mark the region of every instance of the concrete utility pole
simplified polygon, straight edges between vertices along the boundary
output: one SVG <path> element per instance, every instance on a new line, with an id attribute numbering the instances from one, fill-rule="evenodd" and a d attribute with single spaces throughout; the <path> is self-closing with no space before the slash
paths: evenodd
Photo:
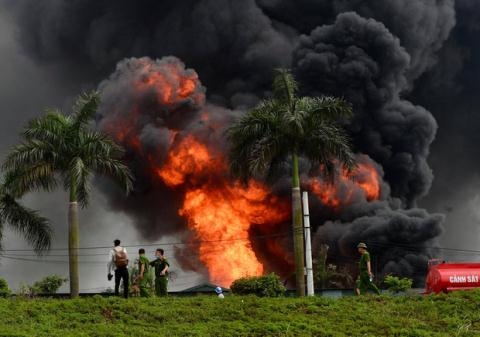
<path id="1" fill-rule="evenodd" d="M 304 222 L 305 244 L 305 258 L 306 264 L 307 286 L 307 296 L 314 296 L 313 270 L 312 260 L 311 237 L 309 215 L 308 192 L 304 191 L 302 195 L 303 206 Z"/>

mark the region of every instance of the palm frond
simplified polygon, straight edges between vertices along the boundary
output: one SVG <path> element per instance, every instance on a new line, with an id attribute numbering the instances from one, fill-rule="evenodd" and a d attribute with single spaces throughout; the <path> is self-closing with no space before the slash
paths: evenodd
<path id="1" fill-rule="evenodd" d="M 105 135 L 98 132 L 80 132 L 79 136 L 81 139 L 81 145 L 79 149 L 79 153 L 83 159 L 86 166 L 94 172 L 105 175 L 111 176 L 115 179 L 118 180 L 128 193 L 132 188 L 133 177 L 129 169 L 120 159 L 123 156 L 124 152 L 123 148 Z"/>
<path id="2" fill-rule="evenodd" d="M 262 176 L 268 173 L 270 166 L 270 162 L 281 153 L 289 150 L 287 131 L 288 127 L 285 122 L 284 106 L 278 100 L 265 100 L 258 105 L 244 116 L 235 124 L 227 130 L 227 137 L 231 145 L 229 156 L 230 168 L 233 175 L 240 178 L 245 182 L 252 176 Z"/>
<path id="3" fill-rule="evenodd" d="M 249 171 L 253 176 L 273 175 L 269 172 L 271 168 L 271 163 L 277 159 L 287 155 L 290 149 L 288 145 L 284 143 L 285 138 L 272 134 L 270 134 L 257 141 L 251 149 L 250 148 L 247 164 L 249 167 Z"/>
<path id="4" fill-rule="evenodd" d="M 74 183 L 74 188 L 76 192 L 76 197 L 75 201 L 78 201 L 81 205 L 84 209 L 88 204 L 89 200 L 89 196 L 91 188 L 89 179 L 91 175 L 91 169 L 85 165 L 85 162 L 79 157 L 75 157 L 72 161 L 64 182 L 65 188 L 67 190 L 71 188 Z"/>
<path id="5" fill-rule="evenodd" d="M 103 175 L 110 176 L 120 184 L 127 194 L 132 190 L 133 186 L 133 176 L 130 170 L 121 160 L 110 157 L 104 157 L 102 158 L 96 158 L 92 164 L 95 168 L 96 172 Z"/>
<path id="6" fill-rule="evenodd" d="M 299 149 L 300 153 L 304 154 L 311 161 L 313 165 L 319 165 L 325 177 L 331 181 L 332 175 L 334 172 L 334 162 L 338 162 L 342 167 L 348 171 L 352 170 L 356 167 L 354 155 L 351 149 L 351 142 L 348 136 L 342 127 L 334 123 L 324 123 L 317 125 L 317 129 L 311 133 L 309 138 L 300 144 Z"/>
<path id="7" fill-rule="evenodd" d="M 34 165 L 31 165 L 22 169 L 12 170 L 6 171 L 5 176 L 5 188 L 8 193 L 16 197 L 19 197 L 28 192 L 43 189 L 49 192 L 57 187 L 57 181 L 55 177 L 55 166 L 52 164 L 43 162 L 39 162 Z"/>
<path id="8" fill-rule="evenodd" d="M 98 157 L 107 157 L 120 158 L 124 153 L 123 148 L 105 135 L 101 133 L 92 131 L 81 131 L 78 135 L 80 145 L 78 151 L 79 151 L 79 155 L 83 158 L 85 162 L 89 163 L 91 158 Z"/>
<path id="9" fill-rule="evenodd" d="M 34 165 L 38 162 L 56 162 L 58 158 L 58 154 L 50 144 L 40 140 L 32 139 L 13 148 L 11 152 L 7 156 L 3 164 L 3 168 L 6 170 L 21 170 L 31 165 Z"/>
<path id="10" fill-rule="evenodd" d="M 298 110 L 296 106 L 296 100 L 295 103 L 295 109 L 286 112 L 281 120 L 286 124 L 283 127 L 286 133 L 290 135 L 290 138 L 294 139 L 299 138 L 303 138 L 306 132 L 306 125 L 305 121 L 308 116 L 308 111 Z"/>
<path id="11" fill-rule="evenodd" d="M 70 159 L 68 166 L 68 168 L 61 173 L 63 178 L 64 185 L 64 189 L 68 191 L 72 188 L 77 189 L 80 181 L 83 175 L 86 168 L 83 159 L 79 156 L 75 156 Z M 78 200 L 69 200 L 72 201 L 80 201 Z"/>
<path id="12" fill-rule="evenodd" d="M 93 91 L 79 95 L 75 102 L 73 106 L 73 111 L 72 115 L 73 121 L 73 129 L 76 130 L 89 123 L 94 117 L 100 102 L 100 95 L 98 91 Z"/>
<path id="13" fill-rule="evenodd" d="M 281 68 L 279 68 L 274 70 L 274 78 L 272 87 L 273 91 L 274 98 L 288 105 L 292 104 L 296 95 L 298 88 L 297 82 L 295 80 L 290 70 Z"/>
<path id="14" fill-rule="evenodd" d="M 24 129 L 23 134 L 26 140 L 31 140 L 33 139 L 43 141 L 52 144 L 57 144 L 61 143 L 68 132 L 71 125 L 71 119 L 67 116 L 63 115 L 61 111 L 53 109 L 47 110 L 43 116 L 30 120 L 26 128 Z"/>
<path id="15" fill-rule="evenodd" d="M 329 96 L 325 96 L 321 97 L 303 97 L 297 100 L 296 109 L 300 111 L 304 111 L 309 117 L 308 123 L 328 120 L 335 121 L 339 121 L 350 118 L 353 114 L 351 104 L 343 99 Z"/>
<path id="16" fill-rule="evenodd" d="M 2 194 L 0 197 L 0 215 L 1 219 L 9 224 L 12 229 L 24 236 L 28 243 L 33 246 L 34 250 L 38 255 L 50 249 L 52 237 L 52 231 L 48 221 L 46 218 L 42 217 L 35 211 L 24 207 L 17 203 L 14 198 L 7 194 Z"/>

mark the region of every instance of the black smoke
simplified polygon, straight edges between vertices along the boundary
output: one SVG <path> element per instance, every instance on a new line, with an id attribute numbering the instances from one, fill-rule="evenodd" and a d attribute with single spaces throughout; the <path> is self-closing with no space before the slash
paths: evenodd
<path id="1" fill-rule="evenodd" d="M 168 1 L 48 1 L 9 1 L 9 6 L 18 23 L 18 38 L 27 54 L 41 64 L 62 65 L 62 76 L 81 82 L 99 82 L 114 72 L 100 87 L 105 94 L 99 124 L 104 126 L 108 111 L 113 111 L 113 106 L 122 105 L 115 113 L 126 111 L 131 103 L 123 93 L 120 73 L 125 73 L 132 62 L 130 58 L 147 56 L 153 59 L 174 55 L 196 71 L 208 93 L 205 98 L 220 115 L 227 113 L 221 124 L 242 113 L 234 109 L 246 109 L 268 94 L 273 69 L 277 67 L 292 67 L 301 84 L 303 95 L 332 94 L 344 97 L 354 105 L 355 117 L 348 127 L 353 137 L 356 151 L 370 157 L 382 167 L 389 193 L 383 193 L 380 202 L 359 202 L 339 214 L 332 214 L 329 219 L 319 215 L 314 224 L 320 231 L 318 237 L 339 242 L 341 254 L 348 254 L 359 240 L 394 244 L 395 233 L 401 233 L 402 238 L 412 237 L 419 250 L 413 253 L 399 244 L 393 256 L 383 249 L 375 250 L 384 271 L 398 270 L 407 275 L 414 275 L 433 253 L 428 247 L 434 247 L 441 230 L 442 217 L 415 208 L 420 199 L 428 194 L 433 180 L 433 173 L 427 162 L 438 124 L 432 114 L 422 104 L 437 113 L 434 101 L 425 98 L 429 92 L 418 85 L 434 88 L 434 79 L 449 79 L 450 87 L 460 73 L 468 80 L 475 81 L 474 77 L 461 72 L 468 59 L 462 46 L 470 41 L 463 41 L 459 38 L 476 29 L 472 18 L 453 38 L 450 34 L 455 24 L 455 8 L 453 0 L 389 0 L 377 2 L 330 0 L 301 0 L 294 2 L 286 0 L 230 1 L 213 0 L 172 2 Z M 142 120 L 140 136 L 143 144 L 151 144 L 160 162 L 165 154 L 167 139 L 162 129 L 166 123 L 173 123 L 184 132 L 199 132 L 208 135 L 208 129 L 196 116 L 203 107 L 187 102 L 181 106 L 160 106 L 148 100 L 147 94 L 140 103 Z M 182 228 L 181 219 L 170 217 L 167 209 L 175 209 L 178 202 L 173 198 L 165 201 L 164 217 L 158 215 L 156 207 L 146 211 L 156 197 L 161 198 L 165 193 L 151 185 L 132 151 L 129 158 L 138 176 L 137 194 L 129 198 L 129 202 L 112 201 L 137 218 L 140 230 L 146 235 L 156 225 L 165 226 L 167 233 Z M 473 1 L 459 1 L 457 5 L 463 15 L 472 17 L 476 9 Z M 454 69 L 446 74 L 439 70 L 438 64 L 454 59 Z M 165 110 L 178 111 L 181 118 L 174 120 L 164 119 Z M 221 136 L 215 136 L 215 144 L 223 150 L 227 146 Z M 154 189 L 152 200 L 141 192 Z M 445 91 L 446 85 L 434 91 L 439 96 Z M 340 232 L 348 236 L 348 240 L 341 239 Z"/>
<path id="2" fill-rule="evenodd" d="M 344 97 L 355 106 L 355 118 L 350 128 L 358 151 L 368 154 L 383 166 L 392 189 L 392 195 L 401 198 L 407 206 L 414 205 L 417 198 L 427 194 L 433 177 L 426 161 L 430 144 L 434 138 L 437 127 L 436 122 L 428 111 L 401 98 L 408 86 L 407 73 L 412 58 L 400 44 L 400 40 L 391 33 L 383 24 L 371 19 L 365 19 L 352 12 L 339 15 L 334 24 L 322 26 L 313 30 L 309 36 L 302 36 L 296 50 L 293 64 L 298 78 L 305 87 L 305 92 L 316 94 L 331 94 Z"/>

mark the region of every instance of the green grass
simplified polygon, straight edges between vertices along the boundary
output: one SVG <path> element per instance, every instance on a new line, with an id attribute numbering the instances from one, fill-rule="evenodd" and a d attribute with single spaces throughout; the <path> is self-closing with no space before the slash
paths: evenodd
<path id="1" fill-rule="evenodd" d="M 22 298 L 0 299 L 0 336 L 140 336 L 421 336 L 480 336 L 480 290 L 430 296 L 379 296 L 347 297 L 332 299 L 319 297 L 309 298 L 263 298 L 227 295 L 223 301 L 215 296 L 177 297 L 142 299 L 103 298 L 99 296 L 76 299 L 26 299 Z"/>

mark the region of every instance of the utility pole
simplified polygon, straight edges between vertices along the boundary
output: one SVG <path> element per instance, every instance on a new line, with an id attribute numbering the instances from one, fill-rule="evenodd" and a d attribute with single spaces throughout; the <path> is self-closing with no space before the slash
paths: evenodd
<path id="1" fill-rule="evenodd" d="M 304 191 L 302 195 L 303 206 L 304 222 L 305 244 L 305 255 L 306 267 L 307 289 L 307 296 L 314 296 L 313 270 L 312 257 L 311 240 L 311 236 L 309 216 L 308 192 Z"/>

